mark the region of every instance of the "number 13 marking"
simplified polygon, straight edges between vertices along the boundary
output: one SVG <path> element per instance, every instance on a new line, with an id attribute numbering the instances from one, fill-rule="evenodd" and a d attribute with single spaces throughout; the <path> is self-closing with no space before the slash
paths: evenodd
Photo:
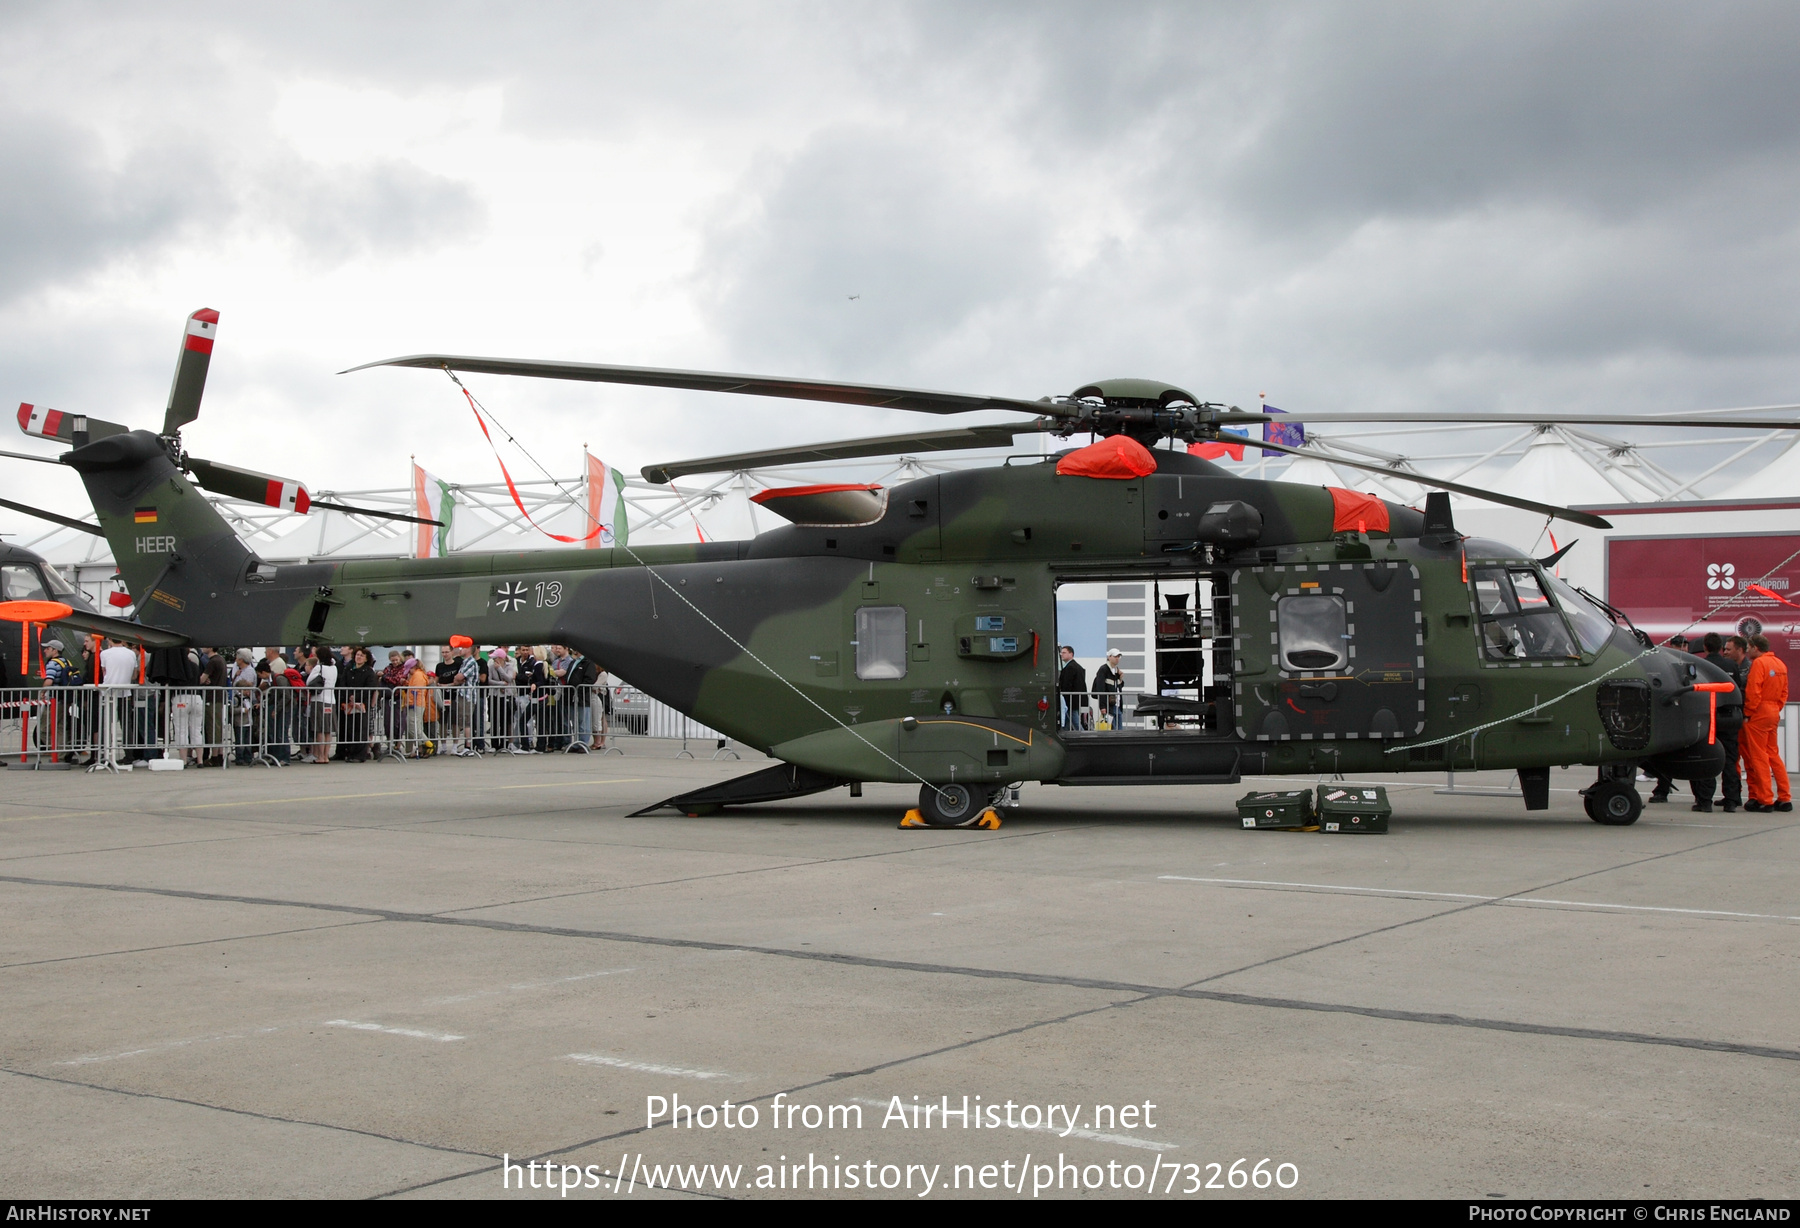
<path id="1" fill-rule="evenodd" d="M 541 607 L 556 607 L 560 602 L 563 588 L 561 581 L 548 581 L 535 584 L 536 606 Z"/>

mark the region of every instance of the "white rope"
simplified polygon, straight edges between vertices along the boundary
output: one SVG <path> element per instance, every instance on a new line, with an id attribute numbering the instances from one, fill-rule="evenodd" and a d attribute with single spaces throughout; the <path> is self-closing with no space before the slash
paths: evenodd
<path id="1" fill-rule="evenodd" d="M 654 579 L 660 582 L 691 610 L 741 652 L 817 710 L 878 754 L 942 797 L 944 791 L 877 746 L 762 659 L 697 606 L 680 588 L 661 575 L 628 545 L 614 547 L 625 552 Z M 487 408 L 469 392 L 470 398 L 506 436 L 560 491 L 562 487 L 543 465 L 498 422 Z M 445 366 L 446 373 L 459 388 L 469 391 L 449 368 Z M 591 510 L 583 508 L 586 515 L 596 524 Z M 570 501 L 579 505 L 572 495 L 563 492 Z"/>
<path id="2" fill-rule="evenodd" d="M 1550 700 L 1542 702 L 1520 712 L 1445 737 L 1423 742 L 1412 742 L 1385 748 L 1383 753 L 1391 754 L 1410 749 L 1419 749 L 1459 741 L 1466 737 L 1471 739 L 1471 750 L 1474 736 L 1482 732 L 1536 713 L 1601 682 L 1658 651 L 1658 646 L 1648 647 L 1602 674 L 1582 682 Z M 1743 592 L 1747 585 L 1740 585 L 1738 593 L 1723 599 L 1675 633 L 1683 635 L 1729 605 Z M 1795 558 L 1800 556 L 1800 550 L 1796 550 L 1774 566 L 1759 579 L 1747 583 L 1762 585 Z"/>

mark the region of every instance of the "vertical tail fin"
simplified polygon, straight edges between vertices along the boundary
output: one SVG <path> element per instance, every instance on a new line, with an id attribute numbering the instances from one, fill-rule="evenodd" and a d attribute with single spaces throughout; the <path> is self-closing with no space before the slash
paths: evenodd
<path id="1" fill-rule="evenodd" d="M 162 441 L 148 431 L 137 430 L 105 438 L 65 454 L 62 460 L 79 472 L 123 578 L 144 622 L 181 630 L 190 622 L 181 615 L 220 596 L 229 596 L 258 561 L 224 519 L 180 471 Z"/>

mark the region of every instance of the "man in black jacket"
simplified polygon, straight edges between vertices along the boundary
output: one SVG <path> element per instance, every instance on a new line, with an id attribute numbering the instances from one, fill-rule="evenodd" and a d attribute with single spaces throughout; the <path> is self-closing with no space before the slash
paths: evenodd
<path id="1" fill-rule="evenodd" d="M 525 753 L 538 753 L 544 749 L 542 742 L 542 712 L 548 689 L 548 672 L 531 645 L 518 645 L 515 655 L 517 666 L 516 682 L 519 717 L 520 749 Z"/>
<path id="2" fill-rule="evenodd" d="M 1717 740 L 1724 752 L 1722 808 L 1727 813 L 1736 812 L 1742 804 L 1742 780 L 1739 770 L 1739 737 L 1744 721 L 1744 665 L 1748 644 L 1741 636 L 1733 636 L 1727 641 L 1714 632 L 1705 635 L 1703 659 L 1726 671 L 1737 688 L 1733 692 L 1717 694 L 1715 725 Z M 1692 809 L 1699 812 L 1710 812 L 1717 776 L 1690 782 L 1696 799 Z"/>
<path id="3" fill-rule="evenodd" d="M 569 665 L 564 678 L 566 688 L 565 695 L 568 711 L 564 718 L 573 735 L 568 749 L 585 753 L 591 751 L 594 739 L 594 685 L 598 680 L 600 671 L 596 665 L 583 654 L 576 652 Z"/>
<path id="4" fill-rule="evenodd" d="M 1063 645 L 1058 652 L 1063 663 L 1058 678 L 1058 689 L 1061 699 L 1061 727 L 1065 729 L 1083 729 L 1083 716 L 1089 705 L 1086 672 L 1075 659 L 1074 651 L 1071 646 Z"/>

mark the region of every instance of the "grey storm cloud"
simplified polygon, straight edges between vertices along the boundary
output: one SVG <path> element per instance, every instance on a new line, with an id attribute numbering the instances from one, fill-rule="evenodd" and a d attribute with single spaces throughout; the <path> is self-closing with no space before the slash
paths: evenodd
<path id="1" fill-rule="evenodd" d="M 190 146 L 138 149 L 117 169 L 100 156 L 98 137 L 72 124 L 46 123 L 36 116 L 26 123 L 0 121 L 0 305 L 54 284 L 76 282 L 116 261 L 153 260 L 163 247 L 205 228 L 215 233 L 227 227 L 277 234 L 297 244 L 312 263 L 333 265 L 374 252 L 402 254 L 469 236 L 484 225 L 484 210 L 467 185 L 392 159 L 347 168 L 321 167 L 295 158 L 278 158 L 249 173 L 231 167 L 218 151 Z"/>
<path id="2" fill-rule="evenodd" d="M 486 220 L 485 209 L 468 185 L 394 159 L 384 159 L 362 166 L 329 168 L 298 162 L 271 167 L 248 187 L 240 218 L 246 224 L 283 230 L 315 264 L 335 265 L 365 255 L 403 255 L 464 239 L 480 231 Z"/>
<path id="3" fill-rule="evenodd" d="M 571 141 L 605 178 L 608 142 L 649 137 L 733 170 L 709 200 L 657 181 L 604 180 L 606 192 L 669 193 L 695 220 L 699 257 L 684 277 L 698 323 L 656 355 L 576 354 L 1042 395 L 1112 374 L 1153 374 L 1228 400 L 1270 395 L 1311 408 L 1479 409 L 1577 402 L 1588 408 L 1685 408 L 1800 398 L 1800 319 L 1789 304 L 1800 273 L 1800 76 L 1789 69 L 1800 9 L 1777 4 L 945 4 L 551 4 L 504 12 L 476 4 L 240 8 L 211 15 L 204 34 L 162 32 L 172 12 L 54 6 L 19 11 L 41 55 L 98 37 L 148 50 L 84 84 L 66 120 L 0 119 L 0 272 L 12 297 L 157 254 L 202 221 L 295 245 L 313 268 L 395 253 L 447 252 L 484 231 L 480 165 L 454 180 L 393 160 L 327 170 L 284 153 L 267 131 L 270 80 L 320 80 L 403 95 L 494 85 L 503 97 L 502 135 Z M 215 145 L 138 134 L 107 155 L 81 116 L 197 106 L 233 113 Z M 757 413 L 706 416 L 722 447 L 767 439 Z M 813 436 L 841 411 L 784 406 L 784 427 Z M 594 233 L 586 250 L 629 251 L 633 235 Z"/>
<path id="4" fill-rule="evenodd" d="M 1767 396 L 1771 359 L 1792 383 L 1796 315 L 1786 306 L 1800 261 L 1793 200 L 1800 185 L 1800 80 L 1786 61 L 1800 31 L 1800 9 L 1599 4 L 1224 7 L 1020 8 L 925 6 L 869 72 L 873 89 L 912 87 L 903 111 L 919 125 L 898 150 L 886 118 L 838 126 L 759 172 L 761 211 L 715 230 L 707 252 L 715 323 L 736 353 L 775 353 L 844 370 L 890 369 L 897 349 L 930 356 L 935 342 L 979 326 L 989 342 L 975 360 L 1016 369 L 1028 359 L 1060 371 L 1060 356 L 1085 348 L 1087 365 L 1215 371 L 1241 388 L 1292 373 L 1308 394 L 1361 404 L 1362 389 L 1412 387 L 1421 397 L 1478 407 L 1531 392 L 1533 369 L 1560 388 L 1565 364 L 1586 363 L 1598 391 L 1689 404 Z M 895 314 L 841 311 L 850 275 L 890 293 Z M 1110 216 L 1113 239 L 1071 252 L 1058 235 L 1081 226 L 1083 211 Z M 1010 193 L 970 169 L 985 158 L 1020 176 Z M 1691 362 L 1671 380 L 1670 356 Z"/>
<path id="5" fill-rule="evenodd" d="M 713 237 L 712 251 L 719 254 L 714 290 L 717 318 L 733 321 L 734 347 L 745 356 L 774 353 L 834 374 L 852 359 L 866 372 L 904 369 L 912 356 L 973 325 L 981 314 L 1000 311 L 1040 280 L 1049 242 L 1044 218 L 1031 197 L 969 163 L 958 166 L 938 148 L 900 135 L 829 132 L 774 174 L 750 215 L 726 225 Z"/>
<path id="6" fill-rule="evenodd" d="M 217 217 L 217 171 L 201 151 L 181 146 L 136 151 L 120 166 L 110 166 L 94 133 L 44 114 L 0 113 L 0 302 L 11 301 L 52 283 L 75 280 L 116 259 L 138 256 L 200 223 Z"/>
<path id="7" fill-rule="evenodd" d="M 270 12 L 267 26 L 245 41 L 191 26 L 192 12 L 176 7 L 127 10 L 71 5 L 18 7 L 0 19 L 0 53 L 13 68 L 0 75 L 0 306 L 53 284 L 72 285 L 115 264 L 147 266 L 177 243 L 197 237 L 275 236 L 297 245 L 312 264 L 329 266 L 379 251 L 404 252 L 469 236 L 483 224 L 481 206 L 468 186 L 391 158 L 326 168 L 300 157 L 273 133 L 271 80 L 245 52 L 252 46 L 265 62 L 278 62 L 294 20 Z"/>

